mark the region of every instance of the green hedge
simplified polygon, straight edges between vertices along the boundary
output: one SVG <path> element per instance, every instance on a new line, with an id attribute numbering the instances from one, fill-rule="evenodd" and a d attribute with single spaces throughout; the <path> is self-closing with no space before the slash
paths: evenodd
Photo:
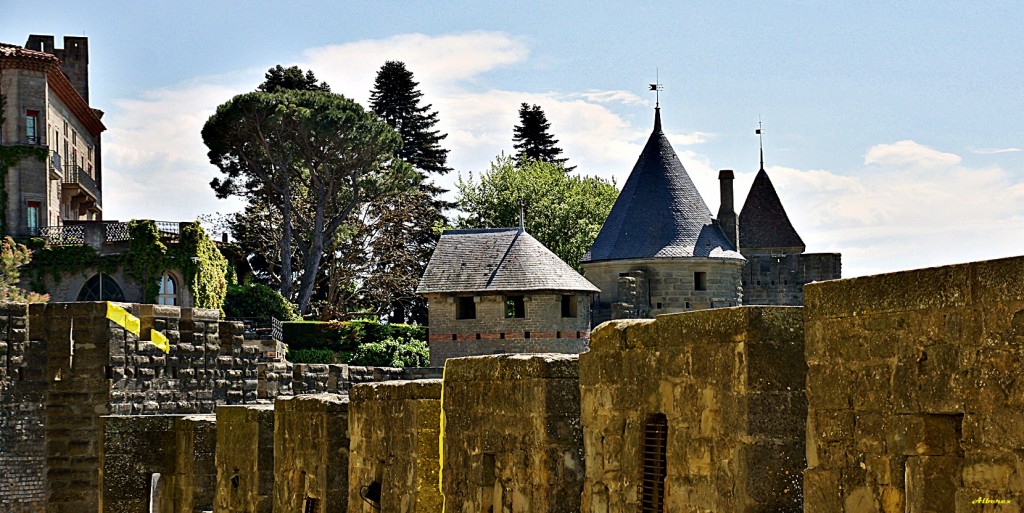
<path id="1" fill-rule="evenodd" d="M 294 363 L 348 363 L 356 365 L 403 367 L 419 367 L 428 365 L 429 361 L 425 328 L 402 324 L 384 324 L 371 320 L 321 322 L 315 321 L 283 322 L 283 337 L 289 348 L 288 359 Z"/>
<path id="2" fill-rule="evenodd" d="M 294 305 L 290 303 L 279 293 L 270 287 L 262 284 L 250 284 L 248 285 L 229 285 L 223 307 L 226 318 L 256 318 L 263 322 L 269 322 L 271 317 L 286 321 L 296 318 Z"/>
<path id="3" fill-rule="evenodd" d="M 347 351 L 354 352 L 362 345 L 368 343 L 378 343 L 388 339 L 426 341 L 426 328 L 402 324 L 384 324 L 371 320 L 356 320 L 352 321 L 332 321 L 326 322 L 310 321 L 283 322 L 283 339 L 291 349 L 324 348 L 337 352 Z"/>

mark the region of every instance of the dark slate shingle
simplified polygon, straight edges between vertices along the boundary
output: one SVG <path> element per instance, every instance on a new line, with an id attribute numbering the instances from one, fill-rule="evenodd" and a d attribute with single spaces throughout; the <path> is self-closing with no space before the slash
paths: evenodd
<path id="1" fill-rule="evenodd" d="M 443 232 L 417 288 L 417 294 L 437 293 L 521 291 L 542 290 L 600 292 L 598 289 L 529 234 L 517 228 L 500 228 L 502 229 L 447 230 Z"/>
<path id="2" fill-rule="evenodd" d="M 660 109 L 656 109 L 654 129 L 591 249 L 582 258 L 582 262 L 645 258 L 699 257 L 743 259 L 713 220 L 711 212 L 697 190 L 661 128 Z"/>
<path id="3" fill-rule="evenodd" d="M 794 247 L 805 248 L 804 243 L 791 223 L 778 195 L 763 167 L 757 174 L 740 213 L 739 224 L 741 249 L 754 248 L 785 248 Z"/>

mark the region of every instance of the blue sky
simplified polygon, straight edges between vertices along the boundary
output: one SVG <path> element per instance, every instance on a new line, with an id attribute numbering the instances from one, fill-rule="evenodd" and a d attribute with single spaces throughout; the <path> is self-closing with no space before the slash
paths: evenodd
<path id="1" fill-rule="evenodd" d="M 203 213 L 233 211 L 239 203 L 215 199 L 207 184 L 218 172 L 208 164 L 198 130 L 217 105 L 258 85 L 266 69 L 278 63 L 310 68 L 337 91 L 365 103 L 376 69 L 386 60 L 404 60 L 439 113 L 454 173 L 440 181 L 449 187 L 457 173 L 481 172 L 498 153 L 512 151 L 511 134 L 520 102 L 541 104 L 570 162 L 582 173 L 625 180 L 651 128 L 653 100 L 645 86 L 660 72 L 664 126 L 680 157 L 713 211 L 717 211 L 717 169 L 737 170 L 737 197 L 744 197 L 758 165 L 755 129 L 759 116 L 764 122 L 766 167 L 809 251 L 842 251 L 845 277 L 1024 253 L 1024 8 L 1016 2 L 764 2 L 760 3 L 662 2 L 510 2 L 503 5 L 474 2 L 121 2 L 31 2 L 5 0 L 0 10 L 0 41 L 22 44 L 30 33 L 89 36 L 92 105 L 106 111 L 104 143 L 105 216 L 109 218 L 189 219 Z"/>

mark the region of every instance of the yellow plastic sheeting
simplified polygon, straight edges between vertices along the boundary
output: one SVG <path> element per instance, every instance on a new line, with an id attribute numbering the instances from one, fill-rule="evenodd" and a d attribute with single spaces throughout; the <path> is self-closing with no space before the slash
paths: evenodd
<path id="1" fill-rule="evenodd" d="M 107 302 L 107 318 L 116 323 L 137 336 L 139 336 L 141 326 L 140 319 L 134 316 L 122 307 L 111 302 Z"/>
<path id="2" fill-rule="evenodd" d="M 150 342 L 158 348 L 165 352 L 165 353 L 169 353 L 170 349 L 169 341 L 167 337 L 160 332 L 156 330 L 151 329 L 150 332 L 151 339 Z"/>

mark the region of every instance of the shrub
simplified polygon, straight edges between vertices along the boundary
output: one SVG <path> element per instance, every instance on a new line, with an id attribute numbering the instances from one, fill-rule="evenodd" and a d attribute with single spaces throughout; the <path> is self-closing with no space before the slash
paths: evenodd
<path id="1" fill-rule="evenodd" d="M 292 348 L 328 348 L 336 352 L 354 351 L 363 344 L 383 341 L 389 339 L 414 340 L 426 341 L 426 328 L 402 324 L 382 324 L 374 320 L 356 320 L 352 321 L 333 321 L 327 322 L 309 321 L 283 322 L 283 340 Z"/>
<path id="2" fill-rule="evenodd" d="M 293 363 L 305 363 L 328 364 L 334 363 L 334 353 L 328 349 L 316 349 L 308 348 L 306 349 L 290 349 L 287 354 L 287 359 Z"/>
<path id="3" fill-rule="evenodd" d="M 295 307 L 290 303 L 279 293 L 270 287 L 262 284 L 252 284 L 248 285 L 229 285 L 223 308 L 227 318 L 254 318 L 262 322 L 269 322 L 271 317 L 281 320 L 290 320 L 295 318 Z"/>
<path id="4" fill-rule="evenodd" d="M 398 367 L 422 367 L 429 364 L 429 351 L 426 343 L 420 340 L 405 340 L 389 338 L 379 342 L 372 342 L 361 345 L 348 363 L 354 365 Z"/>

